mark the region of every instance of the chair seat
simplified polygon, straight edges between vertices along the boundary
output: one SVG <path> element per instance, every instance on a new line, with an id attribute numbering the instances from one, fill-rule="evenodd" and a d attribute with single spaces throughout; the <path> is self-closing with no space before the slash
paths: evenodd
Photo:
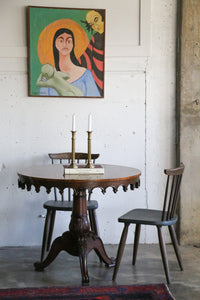
<path id="1" fill-rule="evenodd" d="M 167 221 L 161 221 L 162 213 L 162 211 L 161 210 L 141 209 L 134 209 L 132 210 L 118 218 L 118 221 L 121 222 L 125 223 L 142 224 L 155 225 L 168 226 L 173 224 L 176 223 L 177 219 L 177 217 L 176 215 L 171 219 Z"/>
<path id="2" fill-rule="evenodd" d="M 61 201 L 49 200 L 44 203 L 43 206 L 46 209 L 51 209 L 63 211 L 72 211 L 73 203 L 72 201 Z M 92 201 L 87 201 L 87 209 L 89 210 L 93 210 L 98 208 L 98 202 L 94 200 L 90 200 Z"/>

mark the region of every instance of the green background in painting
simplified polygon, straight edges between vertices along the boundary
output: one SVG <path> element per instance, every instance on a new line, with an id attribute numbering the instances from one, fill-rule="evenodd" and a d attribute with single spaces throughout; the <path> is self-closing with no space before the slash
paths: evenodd
<path id="1" fill-rule="evenodd" d="M 87 31 L 85 25 L 81 21 L 85 21 L 87 12 L 91 10 L 81 9 L 68 9 L 33 7 L 29 7 L 29 22 L 30 26 L 29 37 L 29 43 L 30 47 L 29 52 L 29 60 L 30 67 L 29 72 L 30 95 L 39 95 L 39 87 L 37 87 L 36 82 L 41 70 L 41 64 L 38 57 L 37 50 L 37 45 L 40 34 L 45 27 L 49 24 L 56 20 L 63 19 L 71 19 L 76 22 L 84 29 L 88 36 L 89 40 L 91 39 L 92 33 Z"/>

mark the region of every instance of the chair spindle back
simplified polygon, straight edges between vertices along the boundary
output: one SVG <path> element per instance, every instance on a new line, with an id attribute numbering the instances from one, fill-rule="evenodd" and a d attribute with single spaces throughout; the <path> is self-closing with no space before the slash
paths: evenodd
<path id="1" fill-rule="evenodd" d="M 176 212 L 177 205 L 179 198 L 180 188 L 182 177 L 184 170 L 184 164 L 181 163 L 180 166 L 174 169 L 165 169 L 164 172 L 167 176 L 167 180 L 165 192 L 163 207 L 162 217 L 162 221 L 167 221 L 173 218 Z"/>

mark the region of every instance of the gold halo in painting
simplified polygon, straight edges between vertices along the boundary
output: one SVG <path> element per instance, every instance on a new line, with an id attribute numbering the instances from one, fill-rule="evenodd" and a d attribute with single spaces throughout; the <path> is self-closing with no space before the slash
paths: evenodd
<path id="1" fill-rule="evenodd" d="M 73 32 L 75 41 L 75 46 L 74 51 L 76 58 L 78 58 L 83 54 L 87 47 L 89 43 L 89 40 L 87 35 L 83 28 L 76 22 L 70 19 L 60 19 L 51 23 L 44 28 L 39 37 L 38 42 L 37 50 L 39 59 L 42 65 L 48 63 L 52 65 L 53 66 L 55 66 L 53 52 L 53 39 L 56 31 L 61 28 L 65 28 L 69 29 Z"/>

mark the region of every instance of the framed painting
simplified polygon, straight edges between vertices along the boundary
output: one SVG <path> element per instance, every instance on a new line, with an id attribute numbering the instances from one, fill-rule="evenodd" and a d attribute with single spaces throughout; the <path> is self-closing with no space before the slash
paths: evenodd
<path id="1" fill-rule="evenodd" d="M 84 9 L 29 6 L 28 9 L 28 95 L 34 97 L 61 97 L 104 98 L 104 81 L 105 25 L 105 9 Z"/>

